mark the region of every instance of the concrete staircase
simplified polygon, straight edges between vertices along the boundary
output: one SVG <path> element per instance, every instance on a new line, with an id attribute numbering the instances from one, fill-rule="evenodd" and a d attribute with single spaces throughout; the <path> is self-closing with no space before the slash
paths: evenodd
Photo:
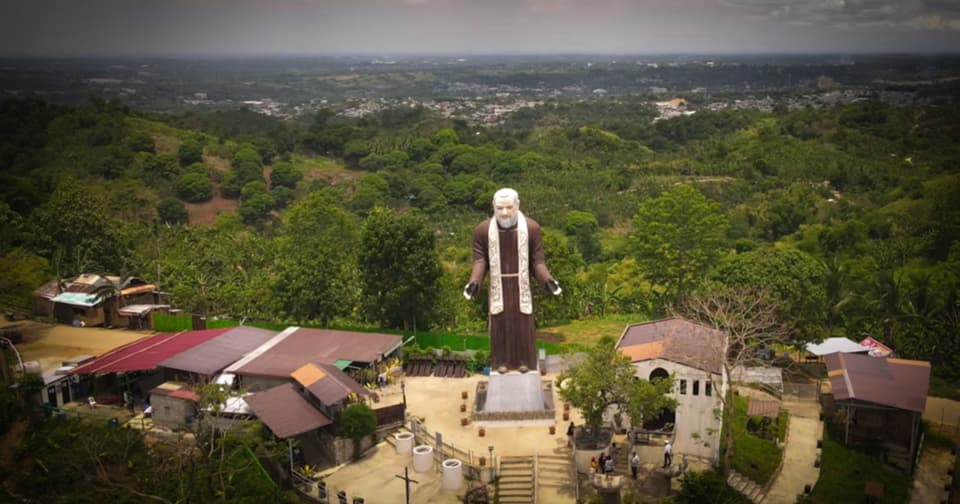
<path id="1" fill-rule="evenodd" d="M 535 485 L 535 467 L 534 458 L 529 456 L 505 456 L 500 459 L 499 472 L 499 484 L 497 496 L 498 502 L 502 504 L 529 504 L 534 503 L 536 498 Z"/>
<path id="2" fill-rule="evenodd" d="M 727 479 L 728 485 L 733 488 L 756 504 L 760 504 L 766 496 L 764 489 L 745 476 L 738 473 L 731 469 Z"/>
<path id="3" fill-rule="evenodd" d="M 538 455 L 536 465 L 536 485 L 538 501 L 549 500 L 550 496 L 545 494 L 550 494 L 552 490 L 568 490 L 575 487 L 577 483 L 577 478 L 576 469 L 570 457 L 566 455 Z"/>

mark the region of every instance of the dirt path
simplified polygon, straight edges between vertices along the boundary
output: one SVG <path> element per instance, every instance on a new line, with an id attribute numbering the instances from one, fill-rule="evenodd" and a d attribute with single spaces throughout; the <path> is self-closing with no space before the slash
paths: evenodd
<path id="1" fill-rule="evenodd" d="M 819 468 L 813 466 L 818 454 L 817 442 L 823 436 L 823 425 L 819 418 L 819 406 L 815 399 L 785 395 L 782 407 L 790 411 L 788 431 L 783 457 L 783 466 L 775 478 L 763 502 L 775 503 L 793 502 L 798 494 L 803 494 L 805 485 L 815 485 L 819 477 Z"/>
<path id="2" fill-rule="evenodd" d="M 23 343 L 18 344 L 17 348 L 24 361 L 39 361 L 43 372 L 51 371 L 61 366 L 63 361 L 83 355 L 100 355 L 110 350 L 152 334 L 148 331 L 131 331 L 115 329 L 89 328 L 77 328 L 60 324 L 47 324 L 31 321 L 20 321 L 15 324 L 23 335 Z M 5 321 L 0 327 L 9 326 Z"/>
<path id="3" fill-rule="evenodd" d="M 948 449 L 937 446 L 924 447 L 914 478 L 910 504 L 920 504 L 940 502 L 944 502 L 946 498 L 946 493 L 943 486 L 948 483 L 950 477 L 947 472 L 953 465 L 953 456 Z"/>

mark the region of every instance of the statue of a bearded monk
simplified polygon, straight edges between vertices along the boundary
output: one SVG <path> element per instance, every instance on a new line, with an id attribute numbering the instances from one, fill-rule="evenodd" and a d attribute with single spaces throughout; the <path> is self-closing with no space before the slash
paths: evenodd
<path id="1" fill-rule="evenodd" d="M 489 270 L 489 331 L 491 342 L 491 367 L 503 373 L 510 369 L 516 369 L 522 372 L 537 368 L 531 276 L 551 295 L 559 295 L 562 291 L 557 281 L 553 279 L 545 264 L 540 227 L 538 223 L 524 216 L 519 209 L 519 195 L 514 189 L 504 188 L 496 192 L 493 199 L 494 216 L 478 225 L 473 231 L 473 263 L 471 277 L 463 292 L 468 301 L 475 296 L 485 275 Z"/>

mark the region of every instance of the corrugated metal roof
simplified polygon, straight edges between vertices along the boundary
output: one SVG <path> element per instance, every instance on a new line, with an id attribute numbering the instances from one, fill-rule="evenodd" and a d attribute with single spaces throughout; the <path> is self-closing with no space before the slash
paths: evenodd
<path id="1" fill-rule="evenodd" d="M 814 343 L 807 343 L 804 348 L 813 355 L 821 356 L 833 353 L 867 353 L 870 349 L 859 344 L 845 337 L 831 337 L 818 344 Z"/>
<path id="2" fill-rule="evenodd" d="M 171 305 L 159 304 L 136 304 L 132 305 L 128 305 L 123 307 L 118 310 L 118 314 L 125 316 L 139 316 L 144 315 L 155 309 L 169 308 Z"/>
<path id="3" fill-rule="evenodd" d="M 251 327 L 244 326 L 224 329 L 223 333 L 211 339 L 173 356 L 159 363 L 159 366 L 209 376 L 217 373 L 246 355 L 277 335 L 277 332 Z"/>
<path id="4" fill-rule="evenodd" d="M 868 355 L 837 353 L 825 356 L 831 387 L 836 400 L 859 400 L 921 413 L 924 411 L 929 385 L 931 368 L 929 362 L 898 359 L 872 357 Z"/>
<path id="5" fill-rule="evenodd" d="M 144 293 L 153 292 L 157 290 L 156 285 L 152 284 L 146 284 L 144 285 L 140 285 L 123 289 L 119 292 L 121 296 L 126 296 Z"/>
<path id="6" fill-rule="evenodd" d="M 323 404 L 328 405 L 335 405 L 351 394 L 370 395 L 369 391 L 333 365 L 309 363 L 294 371 L 291 376 Z"/>
<path id="7" fill-rule="evenodd" d="M 149 391 L 151 395 L 159 395 L 178 398 L 193 401 L 195 402 L 199 400 L 199 396 L 195 393 L 191 387 L 185 384 L 174 382 L 165 382 Z"/>
<path id="8" fill-rule="evenodd" d="M 84 374 L 124 372 L 150 370 L 158 367 L 159 363 L 209 340 L 225 332 L 231 328 L 214 329 L 160 334 L 145 338 L 114 349 L 102 355 L 93 361 L 73 369 L 70 374 Z"/>
<path id="9" fill-rule="evenodd" d="M 750 398 L 748 403 L 747 414 L 749 416 L 763 416 L 773 418 L 775 418 L 779 415 L 780 401 L 776 400 L 765 400 Z"/>
<path id="10" fill-rule="evenodd" d="M 297 328 L 260 355 L 234 370 L 232 365 L 230 370 L 241 375 L 251 375 L 287 378 L 296 370 L 308 363 L 333 364 L 339 359 L 350 360 L 355 362 L 372 363 L 401 344 L 401 337 L 395 335 L 301 328 Z"/>
<path id="11" fill-rule="evenodd" d="M 638 358 L 631 358 L 633 362 L 659 358 L 717 374 L 721 374 L 726 341 L 724 332 L 677 317 L 627 326 L 616 346 L 627 355 L 636 354 Z"/>
<path id="12" fill-rule="evenodd" d="M 51 299 L 55 297 L 59 294 L 61 289 L 59 280 L 54 279 L 49 281 L 34 291 L 36 295 L 45 299 Z"/>
<path id="13" fill-rule="evenodd" d="M 299 394 L 294 389 L 293 384 L 287 383 L 264 391 L 247 396 L 244 399 L 255 415 L 278 437 L 283 439 L 314 430 L 332 423 L 328 418 L 311 405 Z"/>
<path id="14" fill-rule="evenodd" d="M 74 306 L 91 307 L 96 306 L 104 300 L 101 297 L 82 292 L 64 292 L 59 294 L 51 299 L 54 303 L 59 303 L 68 304 Z"/>

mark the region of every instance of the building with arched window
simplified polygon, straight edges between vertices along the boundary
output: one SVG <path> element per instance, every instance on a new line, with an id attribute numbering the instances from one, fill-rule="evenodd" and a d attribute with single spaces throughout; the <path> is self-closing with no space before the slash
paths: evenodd
<path id="1" fill-rule="evenodd" d="M 719 455 L 719 442 L 722 423 L 722 398 L 727 385 L 723 362 L 727 339 L 723 332 L 680 318 L 671 318 L 627 326 L 617 343 L 617 348 L 630 358 L 636 370 L 636 378 L 650 380 L 675 375 L 674 396 L 678 404 L 674 412 L 666 412 L 645 422 L 646 429 L 667 430 L 673 425 L 673 443 L 675 452 L 716 461 Z"/>

